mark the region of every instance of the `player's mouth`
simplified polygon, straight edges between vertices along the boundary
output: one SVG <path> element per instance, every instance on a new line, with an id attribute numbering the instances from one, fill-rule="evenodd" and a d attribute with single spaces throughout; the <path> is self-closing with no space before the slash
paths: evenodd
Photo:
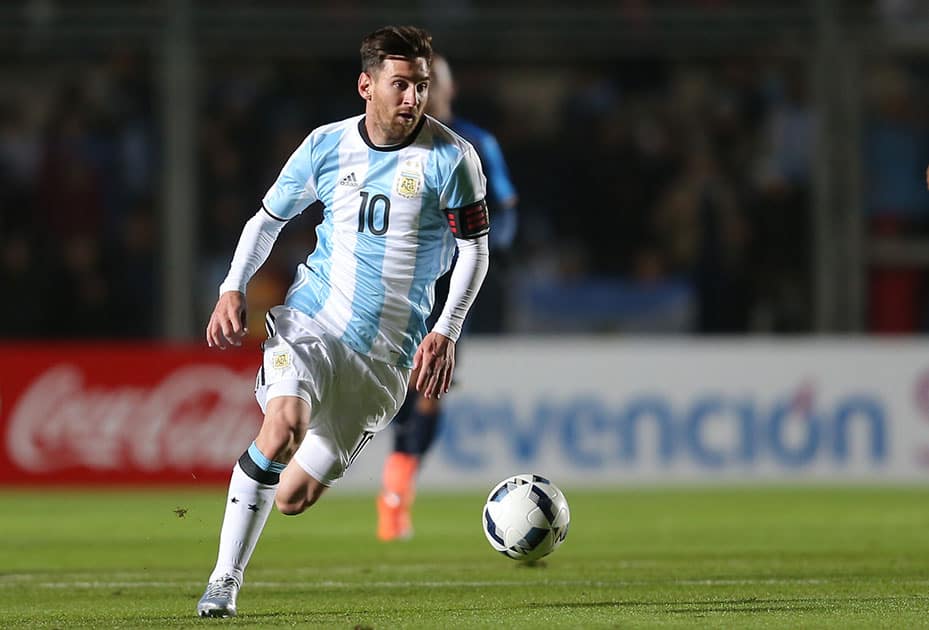
<path id="1" fill-rule="evenodd" d="M 398 113 L 398 117 L 402 119 L 407 123 L 415 121 L 416 117 L 414 112 L 402 111 Z"/>

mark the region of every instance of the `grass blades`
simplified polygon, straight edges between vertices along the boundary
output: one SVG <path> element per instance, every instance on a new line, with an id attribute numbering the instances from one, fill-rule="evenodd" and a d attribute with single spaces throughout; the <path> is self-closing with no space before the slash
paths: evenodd
<path id="1" fill-rule="evenodd" d="M 416 503 L 414 540 L 389 544 L 376 542 L 373 497 L 333 492 L 307 513 L 296 518 L 272 514 L 239 596 L 239 617 L 227 620 L 199 620 L 193 611 L 214 561 L 225 489 L 109 491 L 0 490 L 0 628 L 199 628 L 214 626 L 393 629 L 398 628 L 906 628 L 929 627 L 929 488 L 750 488 L 717 489 L 652 489 L 596 491 L 565 488 L 573 516 L 566 544 L 538 565 L 525 566 L 492 551 L 481 532 L 481 508 L 486 493 L 422 494 Z"/>

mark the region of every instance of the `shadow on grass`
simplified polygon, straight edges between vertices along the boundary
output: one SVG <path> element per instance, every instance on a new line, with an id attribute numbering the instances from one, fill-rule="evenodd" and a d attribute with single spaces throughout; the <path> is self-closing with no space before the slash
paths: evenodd
<path id="1" fill-rule="evenodd" d="M 808 612 L 815 611 L 824 611 L 833 607 L 822 604 L 812 603 L 801 604 L 791 603 L 796 600 L 787 600 L 782 603 L 757 603 L 750 605 L 735 600 L 731 601 L 720 601 L 692 602 L 624 602 L 620 601 L 592 602 L 579 602 L 543 604 L 530 604 L 527 608 L 570 609 L 625 608 L 642 607 L 657 608 L 657 612 L 672 614 L 696 614 L 720 612 L 733 613 L 754 613 L 800 611 Z M 677 606 L 670 608 L 666 606 Z"/>
<path id="2" fill-rule="evenodd" d="M 718 605 L 695 606 L 687 608 L 674 608 L 661 610 L 666 614 L 695 615 L 710 613 L 747 613 L 751 614 L 764 613 L 805 612 L 823 612 L 834 609 L 834 607 L 821 604 L 789 604 L 775 605 L 734 606 Z"/>
<path id="3" fill-rule="evenodd" d="M 583 602 L 531 602 L 521 606 L 509 607 L 511 613 L 518 615 L 520 610 L 528 611 L 545 609 L 588 610 L 616 608 L 647 608 L 657 614 L 703 616 L 717 613 L 746 614 L 832 612 L 846 604 L 870 602 L 874 603 L 898 601 L 909 597 L 890 596 L 886 597 L 853 597 L 824 599 L 810 598 L 753 598 L 698 600 L 603 600 Z M 316 624 L 347 624 L 346 627 L 364 630 L 377 627 L 384 622 L 382 618 L 385 614 L 410 614 L 413 619 L 426 615 L 425 611 L 411 612 L 403 608 L 376 610 L 352 609 L 324 611 L 286 610 L 263 612 L 245 613 L 236 618 L 222 621 L 231 625 L 239 624 L 260 623 L 273 625 Z M 465 606 L 443 606 L 434 608 L 435 612 L 474 612 L 496 609 L 496 605 L 475 603 Z M 159 620 L 172 623 L 198 621 L 196 617 L 164 617 L 145 619 L 149 623 Z M 377 618 L 373 625 L 369 622 L 357 620 Z M 214 620 L 200 620 L 208 623 Z"/>
<path id="4" fill-rule="evenodd" d="M 825 612 L 831 610 L 844 603 L 885 602 L 898 601 L 902 598 L 896 596 L 883 597 L 818 599 L 814 598 L 782 598 L 764 599 L 756 598 L 690 601 L 658 601 L 636 600 L 627 601 L 557 602 L 529 603 L 525 608 L 536 609 L 544 608 L 549 609 L 568 608 L 585 609 L 590 608 L 623 607 L 629 608 L 640 607 L 657 608 L 666 613 L 677 614 L 712 613 L 716 612 L 739 613 L 790 612 Z"/>

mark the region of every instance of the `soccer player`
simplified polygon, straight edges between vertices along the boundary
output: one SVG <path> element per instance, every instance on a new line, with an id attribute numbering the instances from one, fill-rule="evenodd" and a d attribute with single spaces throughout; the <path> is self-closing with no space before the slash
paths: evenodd
<path id="1" fill-rule="evenodd" d="M 273 504 L 285 515 L 298 515 L 314 504 L 342 475 L 374 435 L 398 412 L 410 382 L 429 400 L 447 393 L 453 374 L 456 341 L 469 308 L 480 287 L 488 265 L 489 218 L 485 201 L 485 181 L 477 155 L 469 143 L 424 113 L 430 83 L 431 35 L 415 27 L 384 27 L 363 38 L 357 90 L 365 104 L 364 114 L 317 128 L 297 148 L 262 201 L 262 207 L 245 225 L 205 334 L 210 347 L 238 345 L 245 333 L 245 291 L 248 280 L 266 259 L 284 223 L 315 202 L 325 204 L 316 247 L 299 269 L 282 305 L 272 308 L 267 317 L 268 336 L 256 382 L 256 397 L 265 415 L 259 434 L 233 468 L 220 537 L 218 559 L 196 611 L 202 616 L 227 617 L 236 615 L 236 599 L 246 568 Z M 431 331 L 425 322 L 432 308 L 435 280 L 448 270 L 457 245 L 458 257 L 446 305 Z"/>
<path id="2" fill-rule="evenodd" d="M 377 498 L 378 524 L 376 534 L 381 541 L 409 539 L 413 533 L 411 510 L 414 501 L 416 476 L 422 460 L 436 437 L 441 412 L 440 399 L 426 397 L 411 387 L 401 408 L 391 424 L 394 432 L 393 450 L 385 462 L 382 477 L 382 489 Z M 476 148 L 487 177 L 487 187 L 492 229 L 488 240 L 492 254 L 503 252 L 510 247 L 515 236 L 517 220 L 516 208 L 517 196 L 499 146 L 492 133 L 454 115 L 452 105 L 456 91 L 448 62 L 441 55 L 434 55 L 432 65 L 429 102 L 426 111 L 465 138 Z M 430 321 L 440 316 L 448 291 L 447 276 L 438 281 L 436 305 Z"/>

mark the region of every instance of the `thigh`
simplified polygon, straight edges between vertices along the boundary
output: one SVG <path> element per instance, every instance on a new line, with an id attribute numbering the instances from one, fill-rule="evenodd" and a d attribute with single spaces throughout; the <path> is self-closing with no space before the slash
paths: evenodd
<path id="1" fill-rule="evenodd" d="M 330 418 L 314 417 L 305 437 L 294 455 L 293 463 L 298 465 L 310 478 L 317 480 L 326 486 L 330 486 L 339 480 L 374 437 L 376 431 L 368 430 L 364 422 L 359 422 L 360 418 L 355 415 L 340 416 L 342 421 L 333 422 Z"/>
<path id="2" fill-rule="evenodd" d="M 294 397 L 303 399 L 314 411 L 319 407 L 333 376 L 333 365 L 328 347 L 332 342 L 327 333 L 319 328 L 317 324 L 301 313 L 285 307 L 275 307 L 267 314 L 267 328 L 269 336 L 263 344 L 262 363 L 256 379 L 255 395 L 263 411 L 267 414 L 271 408 L 269 403 L 277 397 Z"/>
<path id="3" fill-rule="evenodd" d="M 376 433 L 386 426 L 403 403 L 410 370 L 388 365 L 358 354 L 346 348 L 344 355 L 336 364 L 339 377 L 327 392 L 326 403 L 315 409 L 305 438 L 293 459 L 311 477 L 326 485 L 331 485 L 340 479 L 348 468 L 361 453 Z"/>

